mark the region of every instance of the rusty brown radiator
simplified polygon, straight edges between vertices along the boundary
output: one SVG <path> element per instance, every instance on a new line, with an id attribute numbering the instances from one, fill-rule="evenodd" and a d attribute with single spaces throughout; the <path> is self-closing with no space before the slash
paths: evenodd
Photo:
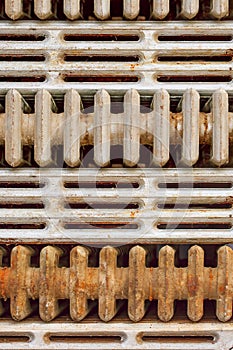
<path id="1" fill-rule="evenodd" d="M 187 300 L 187 314 L 190 320 L 199 321 L 203 315 L 203 299 L 216 300 L 216 314 L 219 320 L 224 322 L 229 320 L 232 316 L 233 278 L 233 250 L 226 246 L 219 248 L 218 252 L 217 267 L 211 267 L 205 266 L 204 257 L 204 250 L 198 246 L 193 246 L 188 251 L 188 267 L 175 267 L 175 250 L 169 246 L 165 246 L 159 250 L 158 267 L 153 266 L 153 255 L 150 263 L 146 263 L 147 247 L 135 246 L 129 250 L 128 267 L 118 267 L 117 258 L 121 253 L 117 248 L 108 246 L 101 249 L 99 255 L 98 267 L 89 267 L 88 261 L 89 249 L 82 246 L 75 246 L 70 252 L 70 267 L 63 267 L 59 262 L 63 252 L 61 248 L 49 246 L 43 248 L 40 252 L 39 267 L 32 267 L 30 261 L 34 252 L 32 247 L 26 246 L 17 246 L 12 249 L 10 261 L 10 267 L 0 267 L 0 297 L 5 300 L 10 298 L 10 310 L 13 320 L 22 320 L 31 314 L 33 310 L 29 301 L 39 299 L 39 313 L 42 321 L 51 321 L 61 313 L 64 308 L 60 301 L 69 299 L 70 316 L 75 321 L 80 321 L 86 317 L 90 311 L 87 300 L 98 300 L 98 313 L 101 320 L 107 322 L 113 319 L 118 312 L 117 301 L 128 299 L 128 316 L 133 322 L 138 322 L 144 318 L 146 312 L 145 301 L 158 300 L 158 315 L 159 319 L 166 322 L 171 320 L 174 314 L 174 300 Z M 4 249 L 1 249 L 1 259 L 4 255 Z M 5 308 L 1 307 L 2 314 Z"/>

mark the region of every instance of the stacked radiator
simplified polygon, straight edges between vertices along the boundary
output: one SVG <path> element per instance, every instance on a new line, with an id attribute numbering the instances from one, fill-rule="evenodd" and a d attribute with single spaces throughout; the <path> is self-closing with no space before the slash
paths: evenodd
<path id="1" fill-rule="evenodd" d="M 0 4 L 0 287 L 0 349 L 7 349 L 203 349 L 233 350 L 232 308 L 233 304 L 233 180 L 233 95 L 232 84 L 233 28 L 233 3 L 229 0 L 6 0 Z"/>

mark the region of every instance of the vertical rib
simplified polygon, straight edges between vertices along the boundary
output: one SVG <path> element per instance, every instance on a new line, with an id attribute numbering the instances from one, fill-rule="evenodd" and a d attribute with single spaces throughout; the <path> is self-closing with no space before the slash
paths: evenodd
<path id="1" fill-rule="evenodd" d="M 4 279 L 4 274 L 5 270 L 4 268 L 2 269 L 3 258 L 6 253 L 5 249 L 1 247 L 0 248 L 0 280 L 3 281 Z M 5 310 L 5 307 L 4 307 L 2 302 L 0 300 L 0 315 L 1 317 Z M 0 289 L 2 293 L 3 285 L 3 283 L 1 281 L 0 285 Z"/>
<path id="2" fill-rule="evenodd" d="M 181 162 L 187 165 L 191 166 L 196 163 L 199 157 L 199 117 L 200 97 L 197 91 L 193 89 L 189 89 L 184 93 L 182 106 L 183 120 L 183 138 L 182 151 L 182 155 Z"/>
<path id="3" fill-rule="evenodd" d="M 140 97 L 137 91 L 133 89 L 128 90 L 124 97 L 124 132 L 123 149 L 123 153 L 124 163 L 128 166 L 132 166 L 136 165 L 139 161 L 140 143 L 140 127 L 139 129 L 140 121 L 139 117 L 140 115 Z"/>
<path id="4" fill-rule="evenodd" d="M 123 11 L 124 17 L 130 20 L 137 18 L 138 14 L 139 16 L 140 8 L 140 0 L 124 0 L 123 7 Z"/>
<path id="5" fill-rule="evenodd" d="M 115 315 L 117 311 L 116 306 L 115 294 L 116 280 L 117 258 L 117 249 L 110 247 L 105 247 L 101 250 L 100 254 L 99 277 L 99 316 L 103 321 L 107 322 L 111 320 Z"/>
<path id="6" fill-rule="evenodd" d="M 87 249 L 78 245 L 77 247 L 73 248 L 71 252 L 70 259 L 70 274 L 69 279 L 70 283 L 70 312 L 71 318 L 75 321 L 81 321 L 88 313 L 87 291 L 88 265 L 88 257 L 89 253 Z"/>
<path id="7" fill-rule="evenodd" d="M 13 90 L 9 90 L 6 96 L 6 107 L 5 130 L 5 156 L 7 163 L 13 167 L 19 166 L 23 160 L 22 143 L 22 125 L 23 103 L 23 99 L 21 95 L 20 95 L 18 91 L 11 89 Z"/>
<path id="8" fill-rule="evenodd" d="M 61 249 L 52 246 L 48 246 L 43 248 L 40 255 L 40 275 L 39 298 L 39 310 L 40 316 L 43 321 L 51 321 L 59 314 L 60 310 L 56 296 L 56 276 L 58 269 L 59 258 L 61 254 Z"/>
<path id="9" fill-rule="evenodd" d="M 182 16 L 188 19 L 192 19 L 193 18 L 198 14 L 199 8 L 199 0 L 182 0 L 181 15 Z"/>
<path id="10" fill-rule="evenodd" d="M 210 10 L 211 8 L 210 14 L 214 17 L 220 19 L 224 17 L 229 15 L 229 0 L 212 0 Z"/>
<path id="11" fill-rule="evenodd" d="M 144 317 L 145 311 L 145 297 L 144 286 L 145 266 L 146 252 L 141 246 L 136 246 L 130 250 L 129 257 L 129 272 L 128 295 L 128 314 L 131 320 L 135 322 L 140 321 Z"/>
<path id="12" fill-rule="evenodd" d="M 97 18 L 101 20 L 104 20 L 109 18 L 110 16 L 110 0 L 95 0 L 94 3 L 94 13 Z"/>
<path id="13" fill-rule="evenodd" d="M 165 246 L 160 250 L 159 255 L 159 261 L 158 282 L 159 286 L 158 291 L 158 315 L 161 320 L 165 322 L 169 321 L 173 317 L 174 311 L 174 304 L 175 292 L 172 281 L 174 281 L 174 259 L 175 253 L 174 249 L 168 246 Z"/>
<path id="14" fill-rule="evenodd" d="M 218 258 L 217 281 L 217 296 L 216 315 L 220 321 L 225 322 L 231 319 L 232 315 L 232 306 L 233 284 L 233 267 L 232 263 L 233 255 L 233 251 L 230 247 L 224 246 L 218 250 Z"/>
<path id="15" fill-rule="evenodd" d="M 213 93 L 212 100 L 213 98 L 212 105 L 213 126 L 212 149 L 212 155 L 211 160 L 215 165 L 220 166 L 229 162 L 229 144 L 228 111 L 228 95 L 226 91 L 222 89 L 220 89 Z"/>
<path id="16" fill-rule="evenodd" d="M 23 0 L 5 0 L 5 11 L 7 16 L 13 20 L 16 20 L 20 18 L 23 14 Z"/>
<path id="17" fill-rule="evenodd" d="M 64 0 L 64 2 L 63 9 L 64 13 L 68 19 L 73 20 L 77 19 L 81 17 L 80 6 L 80 0 Z"/>
<path id="18" fill-rule="evenodd" d="M 35 160 L 39 166 L 44 166 L 48 165 L 51 161 L 51 114 L 52 98 L 49 92 L 45 90 L 41 90 L 37 92 L 35 99 L 35 116 L 34 139 L 34 146 Z"/>
<path id="19" fill-rule="evenodd" d="M 80 129 L 80 113 L 81 115 L 80 107 L 81 101 L 80 96 L 77 91 L 72 89 L 67 92 L 65 96 L 64 107 L 64 117 L 65 121 L 64 130 L 64 160 L 69 167 L 74 167 L 79 165 L 80 161 L 80 136 L 81 138 Z"/>
<path id="20" fill-rule="evenodd" d="M 38 18 L 44 20 L 42 19 L 47 19 L 52 15 L 52 11 L 51 0 L 34 0 L 34 10 L 35 14 Z"/>
<path id="21" fill-rule="evenodd" d="M 153 0 L 153 5 L 152 16 L 156 19 L 164 19 L 168 14 L 170 9 L 169 4 L 169 0 Z"/>
<path id="22" fill-rule="evenodd" d="M 170 128 L 170 100 L 169 95 L 167 91 L 163 89 L 157 91 L 154 95 L 153 100 L 153 117 L 154 131 L 153 156 L 153 160 L 154 164 L 161 167 L 167 163 L 169 159 L 169 146 L 170 142 L 169 140 L 170 134 L 169 136 Z"/>
<path id="23" fill-rule="evenodd" d="M 110 100 L 110 95 L 106 91 L 102 89 L 96 93 L 94 101 L 94 160 L 96 164 L 102 167 L 108 165 L 110 161 L 110 147 L 111 125 Z"/>
<path id="24" fill-rule="evenodd" d="M 31 307 L 30 302 L 27 295 L 27 289 L 26 285 L 27 273 L 30 266 L 30 262 L 33 252 L 32 248 L 27 247 L 23 246 L 17 246 L 13 248 L 11 255 L 11 269 L 12 273 L 11 277 L 10 302 L 10 309 L 13 319 L 18 321 L 23 319 L 29 315 L 32 311 Z"/>
<path id="25" fill-rule="evenodd" d="M 188 258 L 187 285 L 188 283 L 188 309 L 187 313 L 189 318 L 193 321 L 198 321 L 202 318 L 203 314 L 203 310 L 204 288 L 204 252 L 202 248 L 197 246 L 190 247 Z"/>

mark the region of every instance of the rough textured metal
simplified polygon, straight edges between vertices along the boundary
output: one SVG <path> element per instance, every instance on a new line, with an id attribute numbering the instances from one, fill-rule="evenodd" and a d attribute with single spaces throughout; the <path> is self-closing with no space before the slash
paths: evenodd
<path id="1" fill-rule="evenodd" d="M 196 16 L 199 10 L 199 0 L 182 0 L 182 3 L 181 16 L 185 17 L 183 18 L 191 19 Z M 216 9 L 216 5 L 213 5 L 214 9 Z"/>
<path id="2" fill-rule="evenodd" d="M 146 169 L 141 169 L 62 169 L 27 169 L 1 170 L 0 177 L 0 196 L 1 200 L 0 221 L 0 238 L 2 243 L 58 243 L 79 242 L 83 244 L 97 244 L 158 243 L 232 243 L 232 205 L 233 201 L 232 178 L 232 171 L 228 169 Z M 38 208 L 31 204 L 44 204 Z M 19 207 L 23 203 L 29 207 Z"/>
<path id="3" fill-rule="evenodd" d="M 229 159 L 229 137 L 228 139 L 229 131 L 228 108 L 229 108 L 228 103 L 228 96 L 225 91 L 221 89 L 221 90 L 215 92 L 213 95 L 212 113 L 213 117 L 213 134 L 212 159 L 213 163 L 219 166 L 224 165 L 222 164 L 228 163 Z"/>
<path id="4" fill-rule="evenodd" d="M 123 155 L 124 161 L 127 166 L 132 166 L 136 165 L 139 161 L 140 152 L 139 148 L 140 142 L 140 118 L 139 120 L 140 112 L 140 96 L 136 90 L 130 90 L 125 94 L 124 101 L 124 119 L 123 126 L 124 124 L 123 145 L 123 150 L 124 148 Z"/>
<path id="5" fill-rule="evenodd" d="M 34 120 L 35 121 L 34 132 L 35 148 L 34 146 L 35 154 L 35 159 L 39 166 L 47 166 L 51 161 L 51 132 L 52 134 L 51 125 L 52 103 L 52 98 L 48 91 L 42 90 L 36 94 L 35 101 L 35 114 L 36 116 Z"/>
<path id="6" fill-rule="evenodd" d="M 39 19 L 43 20 L 48 19 L 51 17 L 52 13 L 52 2 L 47 0 L 34 0 L 34 10 L 35 14 Z"/>
<path id="7" fill-rule="evenodd" d="M 229 0 L 212 0 L 210 8 L 209 7 L 209 1 L 189 0 L 182 0 L 181 9 L 182 7 L 181 13 L 184 18 L 188 19 L 192 19 L 199 13 L 202 19 L 208 19 L 210 14 L 215 19 L 220 19 L 229 15 L 229 11 L 232 7 L 231 2 L 229 5 Z M 151 10 L 148 4 L 149 0 L 140 1 L 138 0 L 121 0 L 121 2 L 117 2 L 116 6 L 120 7 L 122 4 L 124 17 L 130 20 L 136 19 L 140 12 L 146 7 L 154 17 L 157 20 L 165 19 L 168 14 L 172 14 L 172 19 L 176 19 L 176 11 L 174 12 L 174 5 L 172 2 L 170 10 L 169 0 L 153 0 Z M 87 10 L 93 20 L 93 15 L 100 20 L 108 20 L 111 16 L 111 12 L 115 13 L 112 8 L 110 12 L 110 0 L 94 0 L 94 14 L 90 8 L 90 2 L 86 1 L 81 2 L 82 4 L 82 9 L 80 12 L 80 0 L 76 0 L 76 4 L 71 1 L 65 1 L 63 10 L 64 14 L 67 18 L 72 20 L 80 18 L 79 11 L 82 16 Z M 43 20 L 49 19 L 52 14 L 55 18 L 58 12 L 56 8 L 52 10 L 52 4 L 58 7 L 61 5 L 60 1 L 42 0 L 33 0 L 34 10 L 34 15 Z M 23 15 L 22 8 L 28 6 L 28 0 L 13 1 L 9 0 L 5 0 L 5 10 L 7 17 L 14 20 L 18 19 Z M 118 14 L 122 17 L 121 11 L 119 9 Z"/>
<path id="8" fill-rule="evenodd" d="M 170 99 L 169 95 L 167 91 L 162 89 L 154 93 L 153 102 L 153 110 L 152 114 L 153 118 L 153 125 L 154 129 L 153 133 L 154 137 L 153 150 L 153 157 L 154 155 L 153 161 L 155 165 L 160 166 L 164 166 L 168 161 L 170 157 L 169 151 L 170 141 Z"/>
<path id="9" fill-rule="evenodd" d="M 63 138 L 64 146 L 64 160 L 68 166 L 74 167 L 80 165 L 80 142 L 81 134 L 80 129 L 81 129 L 80 125 L 81 105 L 81 101 L 80 96 L 77 91 L 71 90 L 65 95 L 64 102 L 64 140 Z"/>
<path id="10" fill-rule="evenodd" d="M 94 113 L 81 112 L 81 98 L 76 90 L 69 90 L 64 96 L 64 113 L 56 113 L 56 106 L 50 93 L 46 90 L 39 91 L 35 97 L 35 113 L 24 113 L 24 106 L 25 102 L 22 95 L 17 90 L 9 90 L 6 96 L 6 113 L 0 113 L 0 144 L 5 143 L 5 159 L 14 168 L 22 163 L 22 151 L 23 145 L 34 145 L 35 160 L 39 166 L 43 167 L 52 163 L 52 146 L 64 145 L 63 154 L 59 154 L 68 166 L 74 167 L 80 165 L 80 146 L 94 145 L 94 160 L 97 165 L 103 167 L 108 165 L 110 161 L 110 147 L 114 145 L 123 145 L 123 159 L 125 164 L 130 167 L 138 165 L 140 156 L 140 144 L 153 146 L 154 164 L 158 166 L 165 166 L 169 159 L 169 153 L 172 145 L 182 145 L 182 152 L 177 164 L 193 165 L 199 160 L 199 144 L 212 145 L 212 165 L 221 166 L 229 162 L 229 146 L 233 141 L 233 113 L 228 111 L 228 94 L 222 89 L 217 91 L 209 98 L 213 100 L 211 113 L 200 112 L 200 99 L 199 94 L 195 89 L 188 90 L 184 93 L 182 101 L 182 113 L 169 112 L 170 97 L 166 90 L 157 90 L 154 95 L 151 108 L 145 113 L 140 113 L 140 94 L 133 89 L 126 92 L 124 96 L 124 113 L 111 113 L 112 104 L 109 93 L 102 89 L 95 94 L 94 101 Z"/>
<path id="11" fill-rule="evenodd" d="M 50 323 L 46 323 L 33 319 L 26 320 L 22 323 L 17 323 L 13 321 L 1 320 L 1 336 L 4 341 L 1 344 L 1 349 L 5 349 L 12 350 L 12 347 L 22 350 L 29 347 L 34 350 L 49 349 L 57 349 L 88 350 L 100 347 L 105 350 L 118 349 L 125 349 L 129 350 L 133 349 L 158 350 L 187 350 L 187 347 L 192 350 L 200 349 L 203 350 L 229 350 L 233 346 L 232 335 L 232 322 L 222 324 L 215 320 L 204 320 L 199 323 L 185 322 L 179 319 L 170 323 L 166 323 L 156 320 L 151 321 L 151 319 L 140 323 L 126 322 L 122 325 L 123 320 L 108 323 L 98 322 L 97 320 L 78 323 L 71 322 L 64 318 L 60 318 Z M 10 342 L 13 336 L 14 342 Z"/>
<path id="12" fill-rule="evenodd" d="M 168 14 L 170 10 L 169 1 L 170 0 L 153 0 L 152 17 L 152 18 L 162 20 L 160 19 L 164 19 Z"/>
<path id="13" fill-rule="evenodd" d="M 130 20 L 136 19 L 139 14 L 140 10 L 140 0 L 124 0 L 123 5 L 124 17 Z"/>
<path id="14" fill-rule="evenodd" d="M 78 89 L 79 93 L 89 95 L 99 89 L 105 89 L 112 94 L 121 94 L 122 90 L 136 89 L 144 94 L 152 94 L 154 90 L 164 88 L 176 96 L 191 88 L 198 90 L 202 94 L 210 94 L 221 88 L 232 93 L 232 41 L 232 26 L 230 22 L 195 22 L 181 21 L 174 24 L 170 22 L 157 23 L 136 21 L 130 22 L 126 26 L 124 21 L 110 21 L 105 23 L 86 21 L 75 22 L 53 21 L 44 22 L 32 21 L 21 21 L 10 25 L 0 21 L 0 31 L 3 38 L 0 42 L 0 55 L 2 59 L 0 69 L 0 93 L 5 93 L 12 88 L 17 89 L 20 93 L 31 94 L 41 89 L 47 89 L 52 93 L 61 94 L 72 88 Z M 18 38 L 8 40 L 8 36 L 17 34 Z M 37 56 L 45 56 L 45 61 L 38 61 Z M 30 63 L 22 57 L 34 57 Z M 15 61 L 14 56 L 21 56 L 21 62 Z M 31 39 L 25 40 L 25 36 L 32 35 Z M 37 40 L 38 36 L 42 39 L 44 34 L 45 40 Z"/>
<path id="15" fill-rule="evenodd" d="M 15 20 L 19 19 L 22 17 L 23 13 L 23 4 L 22 0 L 12 0 L 14 1 L 5 0 L 5 10 L 6 14 L 10 19 Z"/>
<path id="16" fill-rule="evenodd" d="M 12 166 L 15 167 L 20 165 L 22 161 L 23 156 L 22 151 L 22 127 L 23 103 L 23 99 L 21 95 L 15 90 L 10 90 L 6 96 L 6 104 L 5 127 L 5 154 L 7 162 Z"/>
<path id="17" fill-rule="evenodd" d="M 81 17 L 80 6 L 80 0 L 64 0 L 63 7 L 64 14 L 65 14 L 68 19 L 72 20 L 79 19 Z"/>
<path id="18" fill-rule="evenodd" d="M 199 157 L 199 118 L 200 112 L 199 114 L 200 104 L 200 97 L 197 91 L 191 89 L 186 91 L 183 97 L 182 109 L 183 117 L 183 129 L 182 152 L 181 161 L 188 166 L 191 166 L 197 162 Z M 225 130 L 228 131 L 228 128 Z M 227 116 L 228 119 L 228 113 Z M 227 137 L 228 140 L 228 134 Z"/>
<path id="19" fill-rule="evenodd" d="M 94 132 L 93 130 L 94 136 L 94 159 L 97 165 L 103 167 L 108 165 L 110 161 L 111 132 L 111 106 L 110 95 L 104 90 L 102 90 L 97 92 L 95 96 L 94 117 L 93 126 Z"/>
<path id="20" fill-rule="evenodd" d="M 94 1 L 94 13 L 98 19 L 103 20 L 108 19 L 110 16 L 110 0 L 98 0 Z"/>
<path id="21" fill-rule="evenodd" d="M 224 17 L 229 15 L 229 0 L 211 0 L 211 12 L 210 12 L 212 16 L 218 19 L 220 19 Z"/>
<path id="22" fill-rule="evenodd" d="M 88 267 L 88 250 L 82 247 L 75 247 L 71 252 L 71 267 L 60 266 L 59 261 L 63 252 L 60 248 L 49 246 L 42 249 L 40 253 L 40 267 L 30 267 L 30 260 L 33 249 L 21 246 L 15 246 L 11 254 L 11 267 L 4 267 L 0 268 L 1 281 L 0 298 L 10 299 L 11 317 L 16 320 L 23 320 L 31 313 L 30 300 L 39 299 L 39 313 L 42 321 L 51 321 L 63 311 L 57 300 L 77 298 L 82 288 L 83 297 L 87 300 L 98 300 L 99 317 L 106 322 L 110 321 L 116 314 L 116 300 L 128 299 L 128 317 L 136 323 L 145 317 L 145 301 L 158 300 L 158 318 L 165 322 L 170 321 L 174 314 L 174 300 L 188 300 L 188 317 L 193 321 L 199 321 L 203 316 L 203 299 L 217 300 L 216 315 L 220 321 L 228 321 L 232 316 L 233 278 L 232 264 L 233 260 L 233 252 L 232 248 L 225 246 L 218 249 L 218 262 L 217 267 L 204 267 L 204 253 L 202 247 L 194 246 L 189 249 L 188 266 L 184 268 L 176 267 L 174 259 L 175 251 L 171 246 L 164 246 L 159 253 L 158 267 L 146 266 L 146 251 L 143 247 L 135 246 L 129 251 L 129 267 L 117 267 L 117 249 L 108 246 L 101 249 L 98 268 Z M 71 315 L 76 321 L 85 317 L 88 312 L 86 307 L 80 314 L 80 307 L 75 306 L 73 299 Z M 81 288 L 79 280 L 79 266 L 74 266 L 80 262 L 85 272 L 85 282 Z M 73 293 L 70 294 L 69 287 L 71 281 L 73 286 Z M 81 271 L 81 281 L 83 278 L 83 271 Z M 70 278 L 74 278 L 74 285 Z M 76 255 L 78 259 L 72 259 Z"/>

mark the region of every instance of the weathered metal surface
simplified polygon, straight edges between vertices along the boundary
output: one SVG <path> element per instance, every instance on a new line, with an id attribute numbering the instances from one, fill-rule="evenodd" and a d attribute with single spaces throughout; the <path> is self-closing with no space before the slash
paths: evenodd
<path id="1" fill-rule="evenodd" d="M 163 88 L 174 94 L 180 94 L 191 88 L 198 90 L 201 94 L 205 93 L 210 94 L 221 88 L 232 93 L 232 40 L 233 30 L 230 22 L 195 22 L 179 21 L 174 26 L 173 22 L 130 22 L 125 25 L 124 21 L 102 23 L 89 21 L 76 23 L 60 21 L 37 22 L 21 21 L 15 23 L 0 22 L 0 56 L 1 60 L 0 71 L 0 88 L 1 94 L 6 93 L 11 87 L 22 93 L 31 94 L 41 89 L 47 89 L 51 92 L 61 94 L 72 88 L 77 89 L 80 93 L 89 95 L 98 90 L 104 88 L 111 94 L 118 95 L 125 91 L 133 88 L 144 94 L 153 93 L 155 89 Z"/>
<path id="2" fill-rule="evenodd" d="M 113 319 L 117 312 L 116 301 L 128 299 L 128 317 L 136 323 L 144 318 L 146 312 L 145 301 L 158 300 L 158 318 L 166 323 L 174 317 L 174 300 L 188 300 L 187 312 L 189 319 L 193 321 L 200 321 L 204 314 L 203 303 L 207 299 L 216 300 L 216 315 L 220 321 L 225 322 L 230 320 L 232 316 L 233 278 L 233 249 L 227 246 L 222 246 L 218 251 L 218 260 L 217 267 L 209 267 L 204 265 L 204 250 L 198 246 L 193 246 L 189 249 L 188 266 L 180 268 L 175 266 L 175 250 L 169 246 L 165 246 L 159 251 L 158 267 L 146 266 L 146 259 L 147 251 L 142 247 L 136 246 L 130 249 L 128 267 L 117 267 L 117 261 L 118 249 L 108 246 L 101 249 L 99 259 L 99 267 L 88 267 L 88 249 L 78 246 L 73 248 L 70 254 L 70 267 L 62 266 L 59 261 L 62 255 L 62 249 L 52 246 L 47 246 L 40 251 L 40 267 L 30 267 L 30 259 L 33 254 L 33 248 L 21 246 L 15 246 L 11 253 L 11 267 L 0 267 L 1 284 L 0 293 L 0 299 L 10 299 L 10 310 L 12 318 L 16 320 L 23 320 L 33 311 L 29 301 L 39 299 L 39 315 L 43 321 L 51 321 L 64 310 L 57 301 L 66 299 L 70 300 L 70 315 L 77 321 L 83 319 L 90 311 L 86 305 L 87 300 L 98 300 L 98 310 L 100 319 L 107 322 Z M 81 295 L 82 303 L 77 304 L 77 300 Z"/>
<path id="3" fill-rule="evenodd" d="M 168 0 L 153 0 L 151 8 L 150 9 L 149 0 L 140 1 L 138 0 L 122 0 L 115 5 L 120 8 L 121 2 L 123 7 L 123 15 L 120 10 L 118 12 L 120 16 L 130 20 L 137 19 L 141 10 L 146 7 L 153 16 L 153 18 L 158 20 L 165 19 L 170 12 L 171 11 L 173 19 L 175 19 L 177 14 L 179 18 L 179 10 L 174 12 L 174 4 L 171 3 L 171 8 Z M 202 18 L 207 19 L 211 16 L 215 19 L 221 19 L 229 15 L 229 11 L 232 7 L 228 0 L 212 0 L 210 8 L 209 7 L 209 1 L 201 2 L 201 6 L 199 7 L 200 0 L 181 0 L 181 14 L 183 18 L 190 19 L 194 18 L 199 12 L 202 16 Z M 112 8 L 110 11 L 110 0 L 94 0 L 94 11 L 91 10 L 90 2 L 83 2 L 79 0 L 66 0 L 63 5 L 63 12 L 68 19 L 72 20 L 79 19 L 88 10 L 91 17 L 95 16 L 98 20 L 106 20 L 111 19 Z M 58 0 L 53 2 L 50 0 L 34 0 L 34 13 L 37 18 L 43 20 L 48 19 L 52 16 L 56 18 L 58 14 L 57 13 L 56 7 L 62 6 L 61 2 Z M 24 14 L 23 7 L 28 7 L 28 0 L 5 0 L 5 12 L 9 19 L 16 20 L 22 18 Z M 203 6 L 209 10 L 203 12 Z M 52 11 L 52 4 L 55 7 Z M 140 18 L 145 19 L 142 15 Z"/>
<path id="4" fill-rule="evenodd" d="M 185 322 L 182 320 L 177 320 L 166 323 L 155 320 L 152 322 L 147 320 L 136 324 L 131 322 L 120 321 L 107 323 L 99 322 L 97 320 L 78 323 L 70 322 L 65 318 L 61 318 L 50 323 L 45 323 L 34 319 L 24 320 L 23 324 L 5 320 L 1 320 L 1 349 L 8 349 L 16 348 L 20 350 L 29 348 L 34 350 L 47 349 L 79 349 L 83 350 L 97 348 L 109 350 L 123 348 L 128 350 L 135 349 L 168 350 L 172 349 L 177 350 L 187 350 L 187 348 L 193 350 L 229 350 L 233 347 L 232 332 L 233 322 L 223 324 L 216 321 L 205 320 L 199 323 Z"/>
<path id="5" fill-rule="evenodd" d="M 51 94 L 46 90 L 39 91 L 35 97 L 35 113 L 24 113 L 24 98 L 15 90 L 9 90 L 6 96 L 6 113 L 0 113 L 0 143 L 5 144 L 5 158 L 10 166 L 15 167 L 22 163 L 22 149 L 24 145 L 34 145 L 34 159 L 41 168 L 52 163 L 52 146 L 64 145 L 63 159 L 69 166 L 74 167 L 80 164 L 80 146 L 94 145 L 94 160 L 97 165 L 103 167 L 109 165 L 111 158 L 110 147 L 114 145 L 123 145 L 123 160 L 126 165 L 131 167 L 139 164 L 140 154 L 140 145 L 153 145 L 154 165 L 163 166 L 169 161 L 169 153 L 172 145 L 182 145 L 182 153 L 176 164 L 192 166 L 199 160 L 199 144 L 212 145 L 212 164 L 219 166 L 229 163 L 229 144 L 233 142 L 233 113 L 229 111 L 228 95 L 225 90 L 217 90 L 209 100 L 213 100 L 212 107 L 209 113 L 200 112 L 200 100 L 198 92 L 194 89 L 188 90 L 183 94 L 182 113 L 169 112 L 169 93 L 164 90 L 156 90 L 151 108 L 147 113 L 140 113 L 140 94 L 135 90 L 128 90 L 124 97 L 124 113 L 111 113 L 112 104 L 108 92 L 102 89 L 95 94 L 94 113 L 88 113 L 80 109 L 81 98 L 77 91 L 69 90 L 66 94 L 64 100 L 64 113 L 55 113 L 56 107 Z"/>
<path id="6" fill-rule="evenodd" d="M 146 169 L 134 169 L 28 169 L 0 170 L 0 202 L 1 206 L 0 215 L 0 242 L 11 243 L 59 243 L 78 242 L 86 244 L 124 244 L 132 242 L 137 243 L 232 243 L 232 231 L 233 217 L 232 206 L 233 200 L 232 177 L 232 169 Z"/>

